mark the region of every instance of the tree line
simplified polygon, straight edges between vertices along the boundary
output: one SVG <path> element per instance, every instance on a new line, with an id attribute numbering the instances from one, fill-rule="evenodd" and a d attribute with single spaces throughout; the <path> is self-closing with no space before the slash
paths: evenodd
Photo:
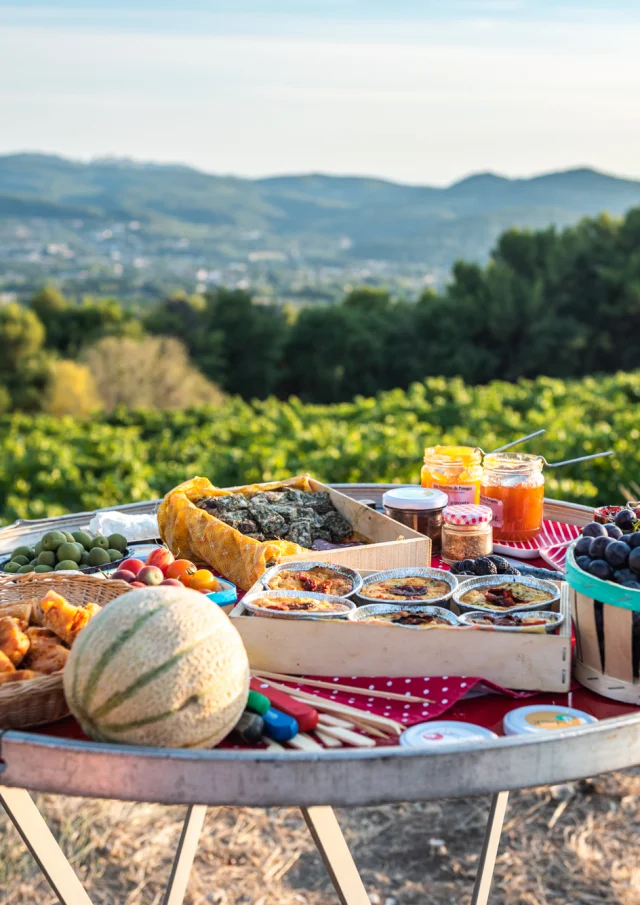
<path id="1" fill-rule="evenodd" d="M 349 291 L 341 304 L 292 307 L 256 304 L 247 292 L 222 288 L 199 295 L 175 294 L 144 310 L 129 309 L 113 299 L 67 299 L 49 286 L 30 299 L 0 308 L 0 410 L 65 411 L 64 399 L 76 394 L 67 411 L 116 406 L 174 408 L 219 400 L 224 393 L 251 399 L 297 396 L 306 402 L 333 403 L 409 385 L 430 376 L 459 377 L 471 384 L 545 376 L 563 378 L 637 368 L 640 327 L 640 208 L 619 220 L 602 215 L 563 230 L 507 231 L 499 238 L 487 266 L 462 262 L 455 264 L 449 284 L 439 293 L 427 288 L 415 303 L 392 298 L 388 292 L 364 287 Z M 162 369 L 172 372 L 164 383 L 153 378 Z"/>

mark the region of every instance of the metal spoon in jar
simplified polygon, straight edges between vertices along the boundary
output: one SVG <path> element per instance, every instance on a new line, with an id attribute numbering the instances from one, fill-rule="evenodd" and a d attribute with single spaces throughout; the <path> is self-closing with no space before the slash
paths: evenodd
<path id="1" fill-rule="evenodd" d="M 501 452 L 545 433 L 547 429 L 542 429 L 520 438 L 494 450 L 489 453 L 484 453 L 484 451 L 480 450 L 484 455 L 492 455 L 496 453 Z"/>
<path id="2" fill-rule="evenodd" d="M 614 455 L 614 450 L 608 450 L 610 451 L 601 452 L 558 462 L 556 463 L 548 463 L 544 457 L 540 457 L 546 466 L 550 468 L 553 468 L 586 461 L 602 457 L 606 457 Z"/>

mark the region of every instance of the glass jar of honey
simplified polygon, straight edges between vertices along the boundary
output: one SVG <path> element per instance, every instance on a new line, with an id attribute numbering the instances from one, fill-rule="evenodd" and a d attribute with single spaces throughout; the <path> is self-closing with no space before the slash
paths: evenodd
<path id="1" fill-rule="evenodd" d="M 479 504 L 480 488 L 482 473 L 482 452 L 478 448 L 461 446 L 437 446 L 425 449 L 424 462 L 421 472 L 421 486 L 436 489 L 447 493 L 448 504 Z"/>
<path id="2" fill-rule="evenodd" d="M 483 465 L 484 472 L 481 487 L 480 498 L 481 504 L 491 508 L 493 513 L 493 541 L 517 542 L 529 540 L 536 537 L 542 529 L 544 496 L 543 459 L 537 456 L 518 453 L 505 452 L 486 455 Z"/>

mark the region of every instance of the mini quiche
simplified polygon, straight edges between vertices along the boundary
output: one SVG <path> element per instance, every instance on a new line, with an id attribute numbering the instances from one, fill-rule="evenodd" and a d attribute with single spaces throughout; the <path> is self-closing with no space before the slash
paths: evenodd
<path id="1" fill-rule="evenodd" d="M 353 589 L 353 583 L 351 579 L 333 570 L 329 567 L 316 566 L 305 570 L 280 570 L 267 582 L 270 590 L 294 590 L 323 593 L 339 597 L 349 594 Z"/>
<path id="2" fill-rule="evenodd" d="M 408 576 L 387 579 L 367 584 L 360 595 L 369 599 L 411 601 L 424 601 L 443 597 L 450 592 L 451 586 L 445 581 L 434 578 L 419 576 Z"/>
<path id="3" fill-rule="evenodd" d="M 437 626 L 451 626 L 452 622 L 435 614 L 422 612 L 413 610 L 399 610 L 395 612 L 382 613 L 377 615 L 373 615 L 360 621 L 370 624 L 390 624 L 425 629 L 433 628 Z"/>
<path id="4" fill-rule="evenodd" d="M 263 609 L 271 612 L 290 613 L 321 614 L 332 613 L 339 614 L 347 612 L 350 608 L 347 604 L 338 601 L 300 596 L 284 597 L 263 595 L 252 598 L 250 602 L 252 608 Z"/>
<path id="5" fill-rule="evenodd" d="M 529 627 L 544 626 L 549 623 L 551 617 L 544 617 L 535 613 L 531 614 L 525 613 L 492 613 L 488 612 L 484 613 L 471 614 L 467 617 L 466 621 L 475 625 L 509 628 L 516 627 Z"/>
<path id="6" fill-rule="evenodd" d="M 519 582 L 513 582 L 501 584 L 497 582 L 492 587 L 478 587 L 472 589 L 460 596 L 460 602 L 466 606 L 484 607 L 496 610 L 505 610 L 534 605 L 541 605 L 551 602 L 556 596 L 548 591 L 526 585 Z"/>

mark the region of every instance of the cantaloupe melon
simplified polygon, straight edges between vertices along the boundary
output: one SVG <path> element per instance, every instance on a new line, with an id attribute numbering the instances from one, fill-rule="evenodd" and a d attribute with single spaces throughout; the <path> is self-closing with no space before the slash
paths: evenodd
<path id="1" fill-rule="evenodd" d="M 249 675 L 248 659 L 240 636 L 226 615 L 202 594 L 182 588 L 164 586 L 134 590 L 110 602 L 78 635 L 63 673 L 64 690 L 69 708 L 87 734 L 99 741 L 168 747 L 213 747 L 231 731 L 242 714 L 248 697 Z"/>

